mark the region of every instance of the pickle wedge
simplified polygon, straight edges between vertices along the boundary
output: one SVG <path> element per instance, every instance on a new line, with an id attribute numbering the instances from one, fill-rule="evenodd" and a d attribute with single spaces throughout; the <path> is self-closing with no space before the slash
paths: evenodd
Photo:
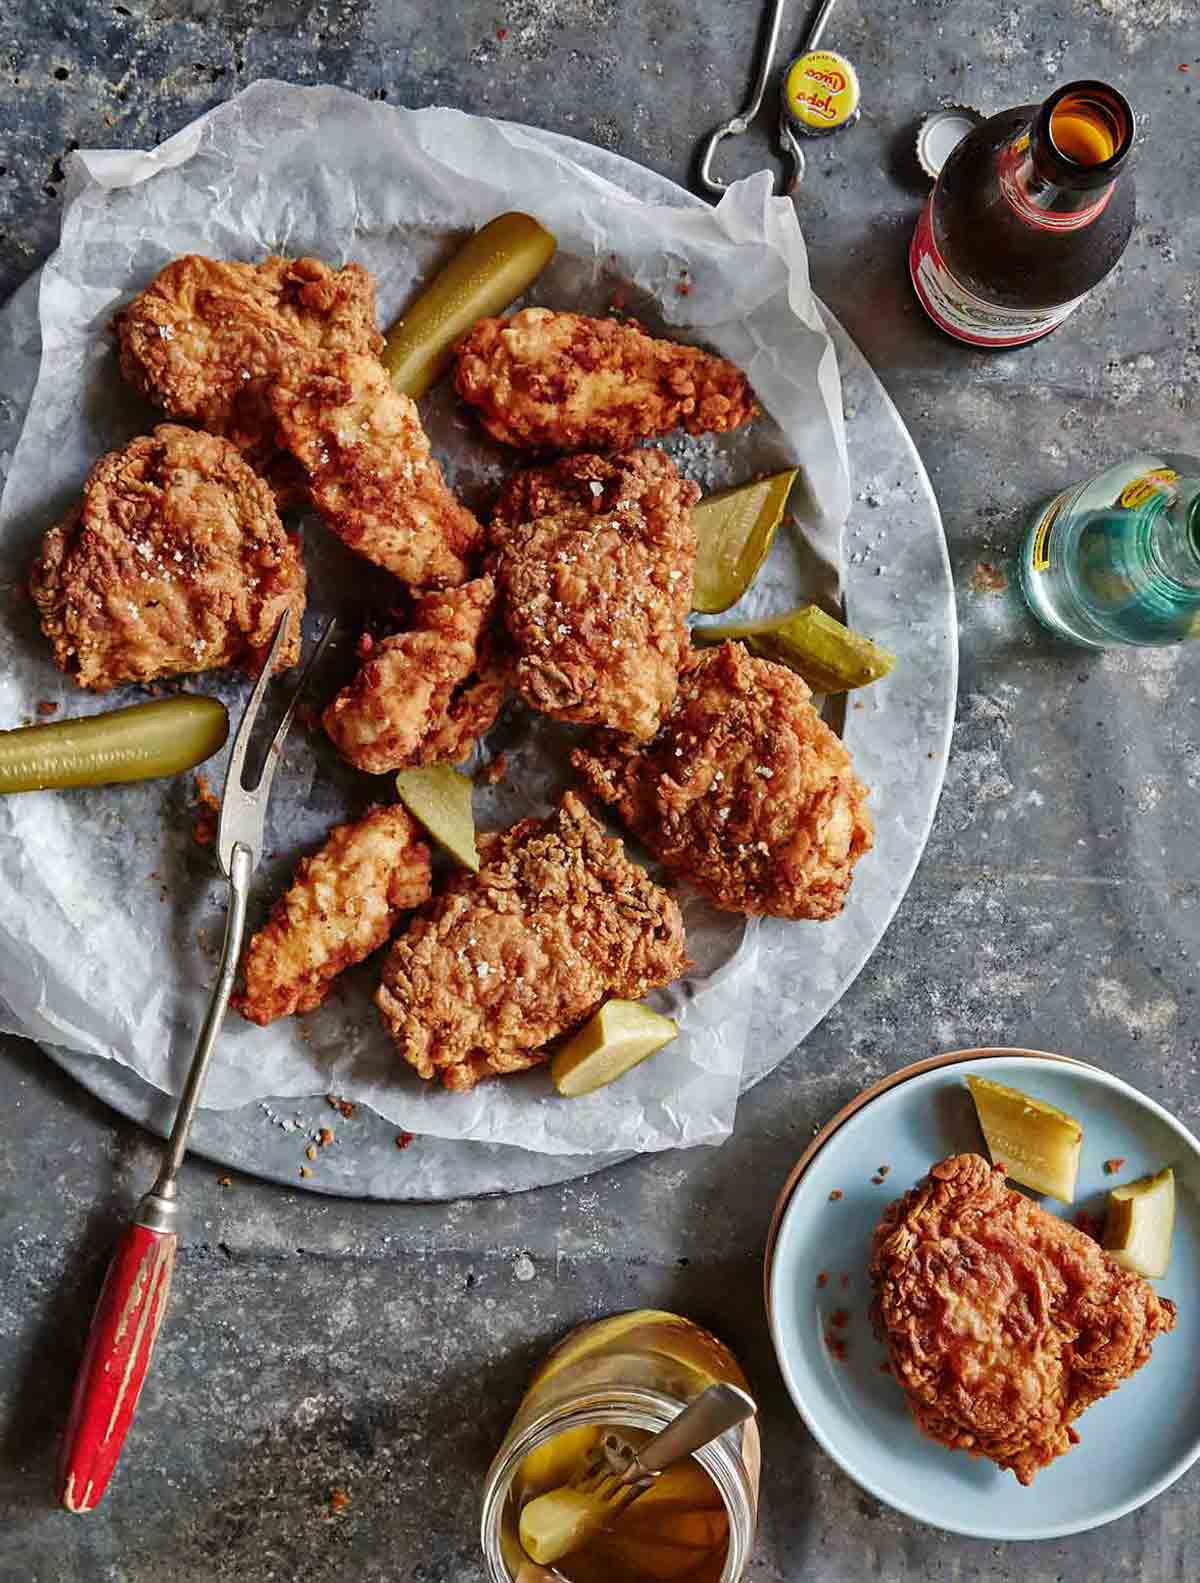
<path id="1" fill-rule="evenodd" d="M 783 515 L 798 469 L 791 470 L 704 497 L 691 513 L 698 543 L 692 608 L 700 613 L 717 614 L 733 606 L 746 592 L 763 564 Z"/>
<path id="2" fill-rule="evenodd" d="M 1111 1190 L 1108 1195 L 1103 1247 L 1123 1267 L 1148 1279 L 1159 1279 L 1166 1275 L 1170 1259 L 1175 1209 L 1175 1188 L 1173 1170 L 1167 1168 L 1157 1173 Z"/>
<path id="3" fill-rule="evenodd" d="M 400 771 L 395 780 L 400 801 L 446 851 L 465 867 L 475 872 L 481 867 L 476 845 L 471 780 L 447 765 Z"/>
<path id="4" fill-rule="evenodd" d="M 499 215 L 473 235 L 388 331 L 382 359 L 397 390 L 418 400 L 447 370 L 457 345 L 478 319 L 499 313 L 531 285 L 556 251 L 556 239 L 531 217 L 518 211 Z"/>
<path id="5" fill-rule="evenodd" d="M 1015 1089 L 983 1077 L 966 1077 L 993 1164 L 1002 1163 L 1010 1180 L 1069 1204 L 1073 1199 L 1083 1132 L 1079 1123 L 1060 1109 Z"/>
<path id="6" fill-rule="evenodd" d="M 654 1012 L 640 1003 L 611 999 L 553 1056 L 550 1067 L 551 1079 L 561 1096 L 578 1097 L 608 1085 L 675 1038 L 679 1032 L 677 1023 Z"/>
<path id="7" fill-rule="evenodd" d="M 0 733 L 0 795 L 44 789 L 102 785 L 171 776 L 203 762 L 223 746 L 229 730 L 228 712 L 219 700 L 197 695 L 180 695 L 83 718 L 42 723 Z"/>
<path id="8" fill-rule="evenodd" d="M 603 1528 L 613 1508 L 595 1495 L 574 1487 L 567 1486 L 554 1489 L 530 1501 L 520 1512 L 518 1531 L 521 1544 L 529 1558 L 539 1565 L 549 1566 L 573 1550 L 581 1548 Z"/>
<path id="9" fill-rule="evenodd" d="M 817 694 L 837 694 L 863 687 L 886 676 L 894 666 L 896 656 L 845 625 L 812 603 L 760 622 L 698 626 L 692 629 L 693 639 L 701 644 L 714 644 L 729 640 L 741 641 L 757 656 L 782 663 L 798 673 Z"/>

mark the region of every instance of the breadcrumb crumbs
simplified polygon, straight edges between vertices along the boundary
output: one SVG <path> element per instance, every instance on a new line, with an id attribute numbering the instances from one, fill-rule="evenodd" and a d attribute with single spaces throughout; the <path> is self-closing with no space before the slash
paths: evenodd
<path id="1" fill-rule="evenodd" d="M 829 1197 L 829 1202 L 835 1202 L 839 1201 L 843 1198 L 843 1194 L 841 1190 L 835 1189 L 830 1192 Z"/>
<path id="2" fill-rule="evenodd" d="M 1126 1164 L 1126 1157 L 1114 1157 L 1103 1161 L 1103 1169 L 1105 1173 L 1110 1175 L 1118 1173 Z"/>
<path id="3" fill-rule="evenodd" d="M 229 1188 L 233 1186 L 232 1178 L 228 1176 L 223 1176 L 218 1178 L 218 1185 L 224 1188 Z"/>
<path id="4" fill-rule="evenodd" d="M 398 1149 L 403 1150 L 408 1148 L 414 1141 L 415 1136 L 412 1132 L 402 1131 L 396 1137 L 395 1142 Z"/>
<path id="5" fill-rule="evenodd" d="M 824 1271 L 820 1271 L 817 1275 L 816 1280 L 816 1284 L 818 1288 L 824 1288 L 828 1282 L 828 1274 Z"/>
<path id="6" fill-rule="evenodd" d="M 310 1166 L 301 1166 L 299 1169 L 299 1174 L 301 1178 L 309 1178 L 314 1174 Z"/>
<path id="7" fill-rule="evenodd" d="M 59 707 L 57 703 L 48 699 L 38 700 L 37 707 L 36 705 L 38 715 L 44 717 L 50 716 L 56 713 Z"/>
<path id="8" fill-rule="evenodd" d="M 343 1511 L 352 1504 L 352 1497 L 349 1492 L 342 1488 L 335 1488 L 330 1495 L 330 1506 L 333 1512 L 337 1513 Z"/>
<path id="9" fill-rule="evenodd" d="M 834 1328 L 839 1329 L 843 1328 L 849 1323 L 850 1315 L 848 1311 L 844 1308 L 839 1308 L 830 1315 L 830 1323 Z"/>
<path id="10" fill-rule="evenodd" d="M 335 1140 L 335 1135 L 331 1129 L 327 1127 L 323 1127 L 319 1129 L 316 1141 L 320 1148 L 325 1148 L 330 1146 Z"/>

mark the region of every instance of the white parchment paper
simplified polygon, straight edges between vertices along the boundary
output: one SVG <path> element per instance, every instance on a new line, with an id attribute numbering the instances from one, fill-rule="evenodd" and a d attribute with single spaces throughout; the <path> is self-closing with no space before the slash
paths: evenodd
<path id="1" fill-rule="evenodd" d="M 557 235 L 561 249 L 530 300 L 600 313 L 616 302 L 655 331 L 710 345 L 746 370 L 767 414 L 736 435 L 669 442 L 683 469 L 706 490 L 799 461 L 809 490 L 792 538 L 781 535 L 755 592 L 756 602 L 794 603 L 812 583 L 812 549 L 834 577 L 849 494 L 836 359 L 810 294 L 803 243 L 792 204 L 772 196 L 766 174 L 736 184 L 715 211 L 646 204 L 582 168 L 554 145 L 520 128 L 444 110 L 399 111 L 338 90 L 260 82 L 153 151 L 85 151 L 73 157 L 61 245 L 44 270 L 39 304 L 43 361 L 0 502 L 0 727 L 22 723 L 46 700 L 75 715 L 133 700 L 134 694 L 87 697 L 55 671 L 20 589 L 41 534 L 70 503 L 96 458 L 154 424 L 155 416 L 120 381 L 108 328 L 113 312 L 173 257 L 188 250 L 250 260 L 272 251 L 362 262 L 378 277 L 381 320 L 387 324 L 466 233 L 508 208 L 532 212 Z M 206 1001 L 224 913 L 224 887 L 211 852 L 193 841 L 195 785 L 188 777 L 140 786 L 13 797 L 0 802 L 0 989 L 2 1025 L 27 1036 L 123 1062 L 168 1093 L 180 1088 Z M 694 971 L 654 1001 L 680 1020 L 680 1039 L 619 1083 L 582 1101 L 559 1101 L 543 1071 L 491 1083 L 464 1097 L 423 1085 L 397 1059 L 369 1002 L 378 968 L 364 963 L 319 1012 L 262 1030 L 229 1018 L 205 1089 L 204 1104 L 228 1109 L 258 1098 L 338 1091 L 413 1132 L 574 1154 L 719 1142 L 731 1129 L 752 1006 L 773 992 L 759 977 L 755 927 L 682 894 Z M 258 915 L 332 823 L 392 794 L 389 783 L 354 775 L 321 738 L 295 730 L 275 785 L 265 860 L 255 881 Z M 572 733 L 511 705 L 483 750 L 508 754 L 506 779 L 476 796 L 480 825 L 493 828 L 550 807 L 565 783 Z M 515 458 L 484 439 L 445 381 L 423 404 L 423 415 L 451 480 L 471 504 L 482 505 Z M 306 525 L 311 620 L 336 608 L 351 626 L 394 593 L 316 524 Z M 249 684 L 209 675 L 187 685 L 222 697 L 236 714 Z M 219 793 L 223 763 L 205 767 Z"/>

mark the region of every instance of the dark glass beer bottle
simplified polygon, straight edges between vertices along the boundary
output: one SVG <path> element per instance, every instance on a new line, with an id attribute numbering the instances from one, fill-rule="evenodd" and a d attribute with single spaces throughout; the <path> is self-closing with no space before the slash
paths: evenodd
<path id="1" fill-rule="evenodd" d="M 990 117 L 972 132 L 950 153 L 917 226 L 910 249 L 910 269 L 916 294 L 933 321 L 948 334 L 979 348 L 1023 346 L 1057 328 L 1121 258 L 1136 220 L 1134 182 L 1125 167 L 1134 137 L 1134 115 L 1126 99 L 1112 87 L 1093 80 L 1064 85 L 1040 106 L 1021 106 Z"/>

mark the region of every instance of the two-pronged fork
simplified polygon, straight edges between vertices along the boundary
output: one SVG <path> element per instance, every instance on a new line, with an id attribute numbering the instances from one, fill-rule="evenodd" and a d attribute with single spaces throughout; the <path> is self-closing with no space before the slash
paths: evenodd
<path id="1" fill-rule="evenodd" d="M 158 1177 L 139 1204 L 114 1253 L 97 1305 L 76 1382 L 59 1464 L 58 1499 L 63 1506 L 76 1513 L 90 1512 L 99 1502 L 115 1468 L 132 1419 L 167 1303 L 177 1244 L 178 1198 L 177 1178 L 206 1073 L 232 991 L 243 938 L 250 880 L 261 854 L 267 804 L 282 745 L 306 682 L 329 641 L 335 624 L 331 620 L 308 660 L 270 745 L 256 783 L 248 788 L 243 782 L 247 750 L 292 614 L 285 610 L 278 623 L 269 655 L 246 706 L 231 752 L 218 826 L 217 855 L 229 885 L 227 918 L 218 973 L 171 1133 L 164 1147 Z"/>

